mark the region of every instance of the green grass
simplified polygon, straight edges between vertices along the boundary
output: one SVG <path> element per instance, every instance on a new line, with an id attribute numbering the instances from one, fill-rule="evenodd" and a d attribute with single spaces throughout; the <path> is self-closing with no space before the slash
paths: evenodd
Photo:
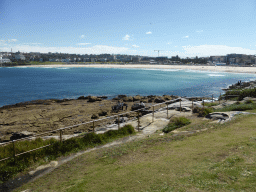
<path id="1" fill-rule="evenodd" d="M 58 157 L 69 154 L 69 153 L 74 152 L 99 145 L 104 144 L 118 138 L 126 136 L 135 133 L 134 129 L 131 125 L 127 125 L 118 130 L 110 130 L 102 134 L 88 133 L 81 137 L 73 138 L 67 140 L 62 143 L 54 139 L 44 141 L 40 138 L 33 141 L 24 141 L 16 142 L 15 146 L 16 154 L 17 154 L 47 145 L 48 144 L 52 144 L 51 146 L 32 152 L 21 155 L 16 157 L 15 160 L 12 158 L 8 160 L 0 162 L 0 183 L 6 181 L 14 176 L 19 173 L 25 170 L 33 165 L 38 162 L 47 162 L 55 159 Z M 12 145 L 6 145 L 8 146 L 1 147 L 0 156 L 1 159 L 12 156 L 13 152 L 13 148 Z"/>
<path id="2" fill-rule="evenodd" d="M 255 152 L 256 148 L 256 131 L 255 126 L 256 116 L 250 115 L 246 116 L 239 116 L 232 121 L 225 124 L 219 125 L 207 131 L 188 137 L 183 136 L 175 137 L 170 133 L 163 136 L 155 134 L 148 138 L 105 149 L 101 149 L 83 155 L 61 166 L 54 171 L 42 177 L 31 183 L 26 184 L 16 191 L 20 191 L 28 189 L 32 191 L 185 191 L 255 191 L 256 185 L 256 156 Z"/>
<path id="3" fill-rule="evenodd" d="M 209 107 L 215 106 L 219 105 L 219 102 L 206 102 L 205 101 L 204 106 Z"/>
<path id="4" fill-rule="evenodd" d="M 220 109 L 217 109 L 214 111 L 219 112 L 235 111 L 242 111 L 255 110 L 256 108 L 256 103 L 253 103 L 250 102 L 246 103 L 237 103 L 230 105 L 227 106 Z"/>

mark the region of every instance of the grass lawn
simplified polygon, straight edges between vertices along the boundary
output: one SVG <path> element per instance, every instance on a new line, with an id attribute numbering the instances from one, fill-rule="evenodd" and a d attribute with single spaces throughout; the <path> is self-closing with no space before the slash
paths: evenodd
<path id="1" fill-rule="evenodd" d="M 223 125 L 213 126 L 207 122 L 207 123 L 197 120 L 189 125 L 191 129 L 199 124 L 212 129 L 196 134 L 189 137 L 183 136 L 174 137 L 173 133 L 169 133 L 163 136 L 155 134 L 150 137 L 121 145 L 120 146 L 97 150 L 83 155 L 59 167 L 54 171 L 40 178 L 34 182 L 22 186 L 18 191 L 29 189 L 32 191 L 116 191 L 255 191 L 256 187 L 256 155 L 255 151 L 256 147 L 256 115 L 250 115 L 246 116 L 239 116 L 234 120 Z"/>

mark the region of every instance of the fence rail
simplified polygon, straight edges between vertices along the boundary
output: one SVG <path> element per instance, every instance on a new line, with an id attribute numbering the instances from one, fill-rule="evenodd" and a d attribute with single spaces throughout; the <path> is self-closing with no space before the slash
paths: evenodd
<path id="1" fill-rule="evenodd" d="M 74 125 L 61 128 L 55 130 L 49 131 L 31 136 L 3 143 L 0 144 L 0 147 L 7 146 L 5 145 L 13 144 L 13 156 L 8 157 L 3 159 L 0 159 L 0 162 L 13 158 L 15 159 L 15 157 L 28 153 L 47 147 L 52 145 L 54 144 L 50 144 L 37 148 L 27 151 L 17 154 L 16 155 L 15 148 L 15 143 L 19 141 L 28 140 L 34 139 L 34 138 L 42 136 L 48 134 L 58 132 L 60 132 L 59 138 L 61 143 L 63 140 L 62 135 L 64 130 L 66 130 L 83 125 L 89 124 L 92 123 L 93 125 L 93 132 L 95 132 L 95 123 L 98 122 L 109 119 L 113 118 L 117 118 L 118 120 L 117 125 L 118 123 L 118 129 L 120 129 L 120 116 L 122 116 L 136 112 L 137 112 L 136 117 L 137 115 L 138 127 L 138 131 L 141 131 L 139 130 L 140 120 L 140 112 L 144 110 L 145 109 L 139 109 L 137 110 L 129 111 L 127 112 L 118 114 L 103 118 L 90 121 Z M 180 98 L 172 100 L 164 101 L 166 102 L 156 104 L 151 106 L 153 108 L 152 113 L 152 122 L 154 122 L 154 114 L 157 110 L 158 109 L 154 108 L 159 106 L 158 110 L 161 109 L 161 105 L 166 105 L 167 115 L 167 119 L 168 117 L 168 104 L 171 104 L 176 102 L 180 102 L 180 113 L 181 111 L 181 105 L 182 97 L 180 97 Z M 192 99 L 192 109 L 193 111 L 194 104 Z M 207 96 L 212 96 L 212 103 L 213 101 L 213 96 L 212 94 Z M 219 99 L 220 102 L 221 97 L 221 93 Z M 193 97 L 196 98 L 201 98 L 199 97 Z M 204 103 L 203 101 L 203 105 L 204 107 Z"/>

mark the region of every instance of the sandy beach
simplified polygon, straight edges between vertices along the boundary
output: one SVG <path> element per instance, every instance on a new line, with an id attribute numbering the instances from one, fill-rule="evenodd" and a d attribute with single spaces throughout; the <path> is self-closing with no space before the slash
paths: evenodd
<path id="1" fill-rule="evenodd" d="M 203 71 L 222 72 L 241 73 L 256 73 L 256 67 L 244 67 L 224 66 L 210 66 L 190 65 L 162 65 L 132 64 L 83 64 L 56 64 L 58 65 L 52 64 L 49 64 L 45 65 L 32 65 L 28 67 L 48 67 L 57 68 L 62 67 L 66 68 L 75 67 L 79 67 L 98 68 L 129 68 L 148 69 L 164 69 L 183 70 L 196 70 Z"/>

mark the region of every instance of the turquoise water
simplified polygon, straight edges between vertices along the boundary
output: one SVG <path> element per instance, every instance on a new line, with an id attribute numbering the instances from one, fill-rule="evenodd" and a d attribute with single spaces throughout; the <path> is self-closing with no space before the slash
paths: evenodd
<path id="1" fill-rule="evenodd" d="M 70 98 L 76 98 L 82 95 L 93 95 L 100 96 L 105 95 L 109 97 L 113 97 L 119 94 L 134 95 L 161 95 L 166 94 L 184 96 L 206 96 L 212 94 L 216 97 L 220 94 L 221 90 L 231 84 L 235 83 L 239 80 L 248 81 L 256 79 L 256 74 L 223 73 L 185 70 L 174 70 L 120 69 L 96 68 L 21 68 L 0 68 L 0 106 L 13 104 L 26 101 L 55 98 L 57 99 Z"/>

